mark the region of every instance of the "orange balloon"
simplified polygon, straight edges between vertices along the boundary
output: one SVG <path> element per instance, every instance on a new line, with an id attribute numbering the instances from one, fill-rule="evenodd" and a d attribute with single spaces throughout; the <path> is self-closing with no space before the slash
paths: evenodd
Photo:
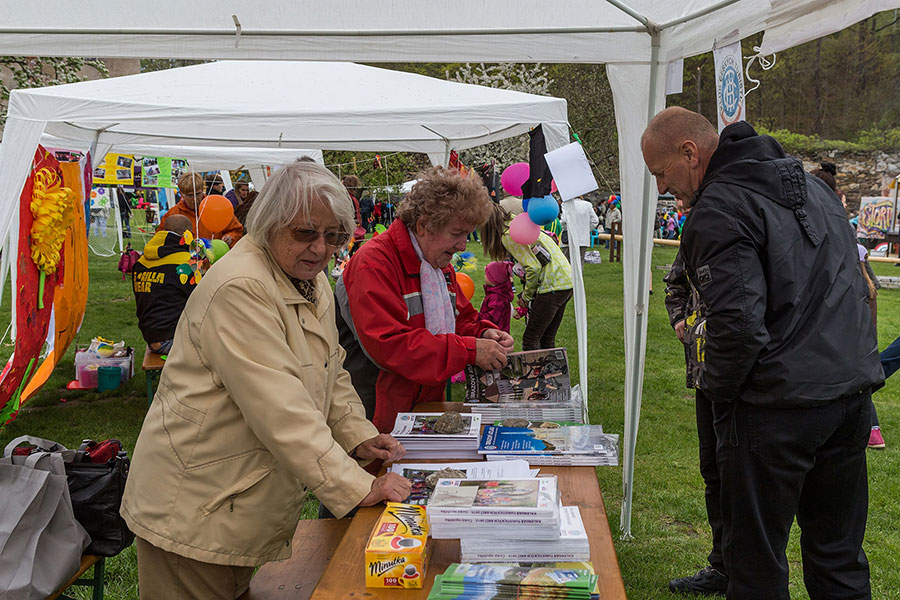
<path id="1" fill-rule="evenodd" d="M 462 272 L 457 272 L 456 275 L 457 283 L 461 291 L 467 300 L 471 301 L 475 291 L 475 287 L 474 282 L 470 276 Z"/>
<path id="2" fill-rule="evenodd" d="M 200 203 L 200 213 L 199 217 L 204 226 L 213 233 L 218 233 L 225 229 L 230 223 L 234 216 L 234 212 L 232 204 L 226 197 L 219 195 L 209 195 Z"/>

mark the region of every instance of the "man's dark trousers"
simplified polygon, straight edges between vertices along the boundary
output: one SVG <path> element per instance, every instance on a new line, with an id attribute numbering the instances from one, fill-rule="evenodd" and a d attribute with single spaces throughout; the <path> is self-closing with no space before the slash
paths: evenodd
<path id="1" fill-rule="evenodd" d="M 708 557 L 709 565 L 724 574 L 728 574 L 723 561 L 722 545 L 723 525 L 721 503 L 721 486 L 720 477 L 716 461 L 716 439 L 711 402 L 700 389 L 696 389 L 696 416 L 699 445 L 699 467 L 705 486 L 705 497 L 708 520 L 712 531 L 712 549 Z"/>
<path id="2" fill-rule="evenodd" d="M 805 583 L 811 600 L 867 600 L 871 598 L 868 563 L 861 546 L 865 531 L 868 496 L 865 452 L 871 424 L 871 394 L 868 390 L 810 408 L 769 408 L 741 402 L 712 403 L 717 442 L 717 457 L 721 479 L 724 560 L 729 577 L 728 600 L 788 600 L 788 567 L 785 551 L 794 515 L 802 531 L 801 544 Z"/>

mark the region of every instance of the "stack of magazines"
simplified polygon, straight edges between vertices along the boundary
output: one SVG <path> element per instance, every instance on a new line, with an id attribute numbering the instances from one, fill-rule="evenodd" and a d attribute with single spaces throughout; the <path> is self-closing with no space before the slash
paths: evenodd
<path id="1" fill-rule="evenodd" d="M 530 427 L 517 427 L 487 426 L 482 435 L 478 449 L 479 453 L 486 456 L 488 460 L 500 460 L 523 459 L 534 465 L 577 466 L 616 466 L 618 462 L 618 435 L 603 433 L 601 425 L 583 425 L 567 426 L 552 422 L 529 423 Z"/>
<path id="2" fill-rule="evenodd" d="M 560 507 L 557 480 L 555 476 L 523 479 L 481 480 L 459 479 L 439 479 L 428 503 L 427 516 L 432 537 L 436 539 L 479 538 L 516 540 L 520 543 L 530 540 L 558 540 L 560 533 Z"/>
<path id="3" fill-rule="evenodd" d="M 584 405 L 580 394 L 574 394 L 570 384 L 569 371 L 566 348 L 555 348 L 511 353 L 507 355 L 508 365 L 500 370 L 486 371 L 474 365 L 466 365 L 466 393 L 465 404 L 474 413 L 483 415 L 487 420 L 514 418 L 573 421 L 584 424 Z"/>
<path id="4" fill-rule="evenodd" d="M 577 561 L 590 561 L 590 550 L 587 534 L 577 506 L 561 507 L 561 522 L 558 540 L 530 540 L 525 543 L 521 540 L 490 539 L 478 537 L 461 538 L 461 561 L 468 563 L 513 563 L 536 562 Z"/>
<path id="5" fill-rule="evenodd" d="M 453 563 L 443 574 L 437 575 L 428 600 L 456 600 L 466 599 L 479 600 L 487 598 L 494 600 L 538 599 L 579 600 L 590 600 L 596 597 L 594 593 L 598 578 L 591 569 L 560 566 L 549 566 L 541 567 L 518 565 L 495 565 L 459 564 Z"/>
<path id="6" fill-rule="evenodd" d="M 405 459 L 439 458 L 460 459 L 474 459 L 481 458 L 477 451 L 482 416 L 477 414 L 454 414 L 453 418 L 458 420 L 458 433 L 437 433 L 446 429 L 434 428 L 444 413 L 399 413 L 396 418 L 394 427 L 391 435 L 404 445 L 407 451 Z"/>

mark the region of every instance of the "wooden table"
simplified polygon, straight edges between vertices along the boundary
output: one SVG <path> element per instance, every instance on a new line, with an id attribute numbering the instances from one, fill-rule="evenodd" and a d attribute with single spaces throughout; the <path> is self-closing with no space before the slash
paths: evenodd
<path id="1" fill-rule="evenodd" d="M 369 536 L 384 507 L 377 506 L 358 510 L 311 596 L 312 600 L 343 600 L 354 599 L 415 600 L 426 599 L 437 574 L 443 573 L 450 564 L 460 560 L 459 540 L 429 540 L 430 558 L 426 572 L 426 587 L 418 590 L 365 588 L 364 549 Z M 557 475 L 563 504 L 579 506 L 589 539 L 592 563 L 599 578 L 600 598 L 604 600 L 626 600 L 626 595 L 610 531 L 606 512 L 594 467 L 540 467 L 541 473 Z M 439 412 L 464 409 L 459 403 L 429 403 L 416 406 L 417 412 Z"/>

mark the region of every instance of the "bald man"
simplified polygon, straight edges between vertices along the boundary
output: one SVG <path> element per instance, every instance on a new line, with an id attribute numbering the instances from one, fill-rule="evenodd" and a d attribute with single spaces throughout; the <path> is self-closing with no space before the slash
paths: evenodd
<path id="1" fill-rule="evenodd" d="M 145 246 L 143 254 L 133 268 L 133 290 L 135 297 L 138 326 L 150 350 L 155 353 L 166 354 L 170 351 L 177 323 L 188 299 L 195 286 L 188 277 L 183 281 L 177 270 L 179 265 L 187 264 L 191 257 L 188 245 L 182 243 L 183 234 L 192 228 L 191 220 L 183 215 L 171 215 L 166 222 L 165 229 L 157 232 Z"/>
<path id="2" fill-rule="evenodd" d="M 855 244 L 839 199 L 820 180 L 805 173 L 799 160 L 788 157 L 772 137 L 758 135 L 745 121 L 725 128 L 720 137 L 704 117 L 681 108 L 669 108 L 654 117 L 641 138 L 643 156 L 662 193 L 669 192 L 692 209 L 683 229 L 681 253 L 686 273 L 707 309 L 704 363 L 697 385 L 710 400 L 717 442 L 716 459 L 720 475 L 724 565 L 728 574 L 728 599 L 788 600 L 788 566 L 785 550 L 794 516 L 801 526 L 804 578 L 811 600 L 870 599 L 868 562 L 862 548 L 867 510 L 867 481 L 865 449 L 869 431 L 871 390 L 883 383 L 874 328 L 866 301 L 867 292 L 853 250 Z"/>

